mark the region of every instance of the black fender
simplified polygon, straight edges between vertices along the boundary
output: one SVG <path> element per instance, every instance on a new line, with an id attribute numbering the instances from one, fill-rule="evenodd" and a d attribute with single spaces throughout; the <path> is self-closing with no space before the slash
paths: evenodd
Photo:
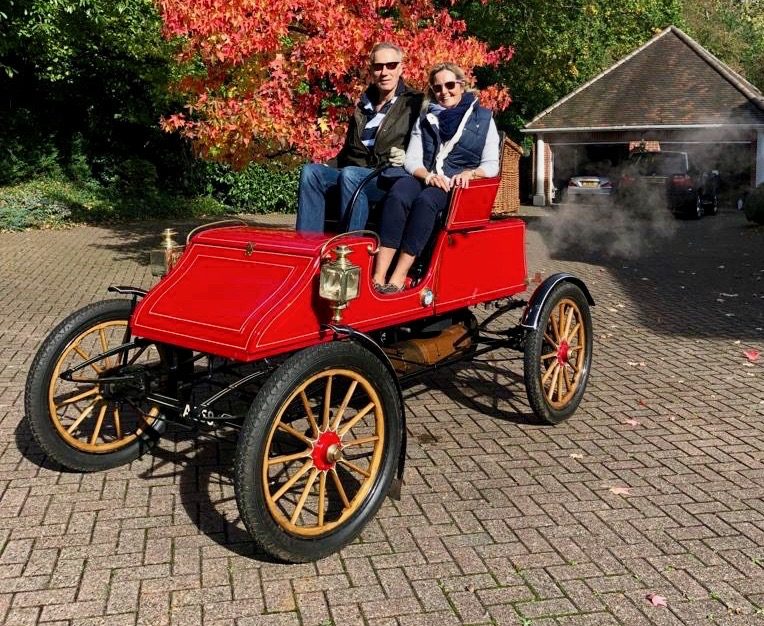
<path id="1" fill-rule="evenodd" d="M 594 307 L 595 303 L 588 289 L 582 280 L 568 273 L 555 273 L 544 280 L 534 291 L 523 313 L 520 323 L 521 327 L 535 330 L 538 326 L 541 310 L 550 294 L 556 285 L 562 282 L 569 282 L 574 284 L 580 288 L 586 298 L 589 305 Z"/>
<path id="2" fill-rule="evenodd" d="M 407 436 L 405 406 L 400 380 L 387 354 L 377 342 L 367 334 L 356 330 L 348 326 L 331 324 L 327 324 L 322 326 L 333 331 L 338 339 L 346 338 L 357 341 L 380 359 L 385 366 L 393 380 L 398 394 L 401 411 L 401 430 L 402 434 L 401 445 L 398 462 L 398 470 L 396 479 L 391 486 L 388 496 L 396 500 L 400 500 L 400 495 L 403 482 L 407 442 Z"/>

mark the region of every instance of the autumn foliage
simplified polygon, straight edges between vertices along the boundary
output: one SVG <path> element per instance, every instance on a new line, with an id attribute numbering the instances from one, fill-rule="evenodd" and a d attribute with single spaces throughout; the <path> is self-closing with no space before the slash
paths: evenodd
<path id="1" fill-rule="evenodd" d="M 251 160 L 264 160 L 276 154 L 290 153 L 320 161 L 337 153 L 353 106 L 368 80 L 366 72 L 370 48 L 375 42 L 390 41 L 407 51 L 404 78 L 411 85 L 424 88 L 428 69 L 438 61 L 457 61 L 470 75 L 476 66 L 495 66 L 511 57 L 511 47 L 489 50 L 485 44 L 465 35 L 465 24 L 426 0 L 331 0 L 158 0 L 166 37 L 179 40 L 183 49 L 179 56 L 186 73 L 176 86 L 186 95 L 187 110 L 163 119 L 163 127 L 192 139 L 202 156 L 241 165 Z M 511 102 L 506 88 L 492 86 L 482 91 L 481 104 L 498 109 L 504 108 Z"/>

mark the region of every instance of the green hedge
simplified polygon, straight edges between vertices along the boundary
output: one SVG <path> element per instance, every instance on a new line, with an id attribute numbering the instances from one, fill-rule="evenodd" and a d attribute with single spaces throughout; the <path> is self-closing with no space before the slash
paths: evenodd
<path id="1" fill-rule="evenodd" d="M 202 174 L 207 186 L 204 190 L 237 213 L 291 213 L 296 211 L 298 182 L 300 169 L 283 166 L 271 166 L 252 164 L 238 172 L 225 165 L 217 164 L 207 164 Z"/>
<path id="2" fill-rule="evenodd" d="M 47 174 L 28 181 L 0 188 L 0 230 L 55 227 L 73 223 L 97 223 L 139 220 L 208 217 L 244 213 L 294 212 L 296 204 L 299 169 L 273 169 L 267 166 L 251 165 L 238 173 L 226 166 L 195 161 L 189 164 L 183 184 L 172 185 L 158 173 L 155 164 L 143 159 L 133 158 L 103 166 L 98 177 L 90 175 L 87 167 L 66 174 L 53 166 Z"/>

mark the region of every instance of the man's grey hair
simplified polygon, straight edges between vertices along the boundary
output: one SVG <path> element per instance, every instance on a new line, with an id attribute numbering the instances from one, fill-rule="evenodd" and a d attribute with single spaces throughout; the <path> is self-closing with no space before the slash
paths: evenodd
<path id="1" fill-rule="evenodd" d="M 395 51 L 399 56 L 402 62 L 404 58 L 404 53 L 402 49 L 398 46 L 392 43 L 388 42 L 381 42 L 376 44 L 375 44 L 370 53 L 369 61 L 371 65 L 374 61 L 374 57 L 377 51 L 381 50 L 388 49 Z"/>

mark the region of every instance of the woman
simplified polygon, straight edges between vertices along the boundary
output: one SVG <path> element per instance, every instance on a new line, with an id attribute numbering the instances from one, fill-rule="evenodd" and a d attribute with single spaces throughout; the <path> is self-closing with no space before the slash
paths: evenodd
<path id="1" fill-rule="evenodd" d="M 450 189 L 454 187 L 468 187 L 471 180 L 498 175 L 499 136 L 490 111 L 478 105 L 477 98 L 471 90 L 465 89 L 466 79 L 462 69 L 451 63 L 441 63 L 432 68 L 428 76 L 429 89 L 424 111 L 414 126 L 406 153 L 405 168 L 409 175 L 397 180 L 386 198 L 380 221 L 381 246 L 378 254 L 373 278 L 375 289 L 382 293 L 396 293 L 403 290 L 408 272 L 428 241 L 439 213 L 447 208 Z M 388 281 L 388 271 L 398 248 L 400 250 L 397 263 Z"/>

